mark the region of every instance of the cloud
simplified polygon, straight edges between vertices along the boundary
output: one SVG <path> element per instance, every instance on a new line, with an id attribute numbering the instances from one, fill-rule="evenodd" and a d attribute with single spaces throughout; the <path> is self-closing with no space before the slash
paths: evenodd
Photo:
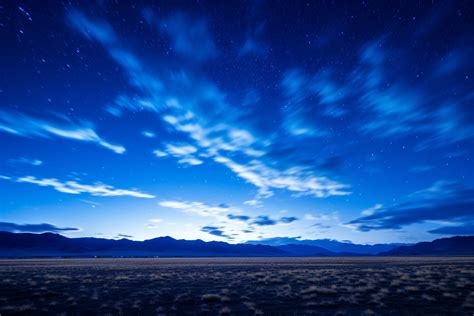
<path id="1" fill-rule="evenodd" d="M 114 238 L 132 238 L 135 236 L 124 234 L 119 234 Z"/>
<path id="2" fill-rule="evenodd" d="M 146 227 L 152 229 L 160 228 L 162 227 L 161 223 L 163 222 L 163 219 L 157 218 L 153 218 L 155 219 L 149 219 L 148 222 L 150 223 L 146 224 Z"/>
<path id="3" fill-rule="evenodd" d="M 234 238 L 226 234 L 225 233 L 222 229 L 222 227 L 210 226 L 205 226 L 201 228 L 201 231 L 208 233 L 215 236 L 222 237 L 229 239 L 233 239 Z"/>
<path id="4" fill-rule="evenodd" d="M 254 224 L 260 226 L 271 226 L 279 224 L 289 224 L 299 219 L 295 217 L 283 217 L 278 220 L 276 220 L 272 219 L 268 216 L 261 215 L 252 220 L 252 224 Z"/>
<path id="5" fill-rule="evenodd" d="M 211 217 L 217 220 L 220 225 L 218 229 L 222 230 L 224 228 L 229 232 L 235 232 L 238 236 L 238 233 L 245 231 L 245 233 L 255 232 L 255 225 L 260 227 L 267 226 L 281 225 L 293 223 L 299 218 L 291 216 L 274 219 L 266 215 L 254 216 L 244 215 L 242 210 L 223 204 L 215 206 L 195 201 L 176 201 L 170 200 L 168 201 L 161 201 L 159 204 L 160 206 L 179 210 L 189 214 L 197 215 L 205 217 Z M 216 231 L 215 234 L 220 233 Z"/>
<path id="6" fill-rule="evenodd" d="M 434 73 L 438 76 L 444 76 L 452 74 L 457 71 L 461 69 L 465 63 L 467 58 L 468 58 L 466 50 L 456 49 L 451 51 L 446 55 L 441 58 L 435 67 Z"/>
<path id="7" fill-rule="evenodd" d="M 318 229 L 325 230 L 331 228 L 331 226 L 322 224 L 320 223 L 315 223 L 317 224 L 313 224 L 312 227 L 314 227 Z"/>
<path id="8" fill-rule="evenodd" d="M 412 64 L 422 64 L 412 52 L 393 43 L 390 33 L 361 45 L 357 60 L 352 68 L 340 70 L 336 65 L 327 67 L 309 75 L 299 68 L 290 69 L 285 72 L 281 81 L 283 100 L 283 126 L 288 134 L 299 138 L 343 137 L 348 135 L 338 128 L 339 136 L 330 130 L 337 123 L 330 120 L 350 117 L 350 126 L 347 131 L 361 136 L 369 134 L 381 139 L 389 138 L 398 139 L 416 135 L 417 149 L 422 150 L 461 142 L 474 137 L 474 117 L 468 114 L 473 97 L 472 90 L 464 73 L 469 60 L 474 56 L 474 49 L 467 47 L 455 47 L 438 61 L 423 61 L 423 69 L 413 73 Z M 401 61 L 397 67 L 391 67 L 390 63 L 396 59 Z M 446 89 L 457 91 L 455 95 L 445 93 Z"/>
<path id="9" fill-rule="evenodd" d="M 239 53 L 240 56 L 251 55 L 264 56 L 268 54 L 268 46 L 262 42 L 256 39 L 252 38 L 247 38 L 240 50 Z"/>
<path id="10" fill-rule="evenodd" d="M 226 94 L 215 85 L 208 81 L 184 71 L 174 72 L 160 71 L 161 78 L 150 72 L 149 68 L 145 67 L 139 58 L 124 48 L 109 25 L 105 27 L 103 22 L 94 21 L 81 15 L 78 23 L 73 24 L 86 37 L 100 42 L 116 62 L 123 67 L 132 85 L 138 88 L 139 95 L 129 96 L 120 95 L 115 102 L 115 106 L 121 110 L 149 111 L 154 113 L 177 132 L 183 133 L 189 137 L 197 151 L 186 155 L 182 152 L 177 152 L 171 147 L 157 149 L 154 153 L 157 157 L 174 156 L 180 164 L 195 165 L 204 163 L 201 157 L 205 157 L 225 166 L 237 175 L 258 188 L 258 193 L 254 204 L 260 204 L 259 200 L 273 196 L 273 189 L 285 189 L 293 192 L 296 196 L 309 195 L 320 197 L 351 194 L 346 189 L 350 186 L 320 176 L 311 168 L 296 165 L 289 168 L 281 163 L 277 157 L 268 154 L 268 150 L 272 146 L 273 138 L 264 133 L 260 136 L 252 122 L 243 119 L 246 114 L 238 105 L 230 104 Z M 188 39 L 187 31 L 182 34 L 180 29 L 184 22 L 183 18 L 179 14 L 166 22 L 166 27 L 172 37 Z M 145 17 L 151 23 L 156 20 L 152 12 L 146 9 Z M 198 27 L 196 36 L 201 38 L 203 28 Z M 189 25 L 202 24 L 188 19 Z M 176 25 L 176 30 L 171 31 L 172 25 Z M 77 19 L 78 17 L 74 15 L 68 18 Z M 164 25 L 160 20 L 160 28 Z M 199 152 L 199 157 L 194 156 Z"/>
<path id="11" fill-rule="evenodd" d="M 12 159 L 8 160 L 9 163 L 16 164 L 24 164 L 34 166 L 41 166 L 43 163 L 43 161 L 38 159 L 29 158 L 23 157 L 19 157 L 21 158 Z"/>
<path id="12" fill-rule="evenodd" d="M 92 20 L 85 16 L 79 11 L 75 9 L 68 9 L 68 20 L 74 28 L 80 31 L 86 38 L 93 39 L 97 40 L 105 44 L 112 44 L 117 41 L 116 36 L 110 25 L 106 23 L 99 20 Z"/>
<path id="13" fill-rule="evenodd" d="M 174 155 L 177 157 L 180 157 L 189 155 L 194 153 L 198 151 L 197 150 L 194 146 L 188 145 L 181 145 L 167 144 L 167 150 L 169 154 Z"/>
<path id="14" fill-rule="evenodd" d="M 227 207 L 217 206 L 212 206 L 201 202 L 193 201 L 176 201 L 171 200 L 167 201 L 162 201 L 158 204 L 163 207 L 181 210 L 189 214 L 191 214 L 208 217 L 208 216 L 215 217 L 223 216 L 223 215 L 232 210 Z M 236 210 L 238 212 L 240 211 Z"/>
<path id="15" fill-rule="evenodd" d="M 325 122 L 330 118 L 338 118 L 347 113 L 342 106 L 342 100 L 347 97 L 347 93 L 346 88 L 336 83 L 332 77 L 331 72 L 322 72 L 314 76 L 309 76 L 300 69 L 296 68 L 287 71 L 283 76 L 281 84 L 285 103 L 284 108 L 284 118 L 283 125 L 288 134 L 299 137 L 308 137 L 315 138 L 332 136 L 329 131 L 329 127 Z"/>
<path id="16" fill-rule="evenodd" d="M 153 198 L 156 196 L 133 190 L 118 189 L 110 185 L 101 183 L 89 184 L 81 184 L 75 181 L 69 181 L 61 182 L 60 180 L 53 178 L 48 178 L 38 179 L 33 176 L 25 176 L 14 179 L 12 178 L 7 179 L 3 178 L 3 179 L 20 183 L 27 183 L 34 184 L 45 187 L 51 187 L 60 192 L 71 194 L 76 194 L 87 193 L 94 196 L 110 197 L 113 196 L 128 196 L 140 198 Z"/>
<path id="17" fill-rule="evenodd" d="M 304 217 L 305 220 L 312 221 L 318 220 L 318 217 L 315 216 L 311 214 L 305 214 Z"/>
<path id="18" fill-rule="evenodd" d="M 227 217 L 232 220 L 237 220 L 246 222 L 246 221 L 250 220 L 251 217 L 250 216 L 242 215 L 228 214 Z"/>
<path id="19" fill-rule="evenodd" d="M 206 19 L 193 17 L 186 13 L 182 12 L 175 13 L 165 18 L 157 18 L 151 10 L 152 9 L 145 9 L 143 13 L 146 21 L 151 24 L 156 26 L 159 31 L 168 35 L 171 41 L 172 46 L 176 52 L 187 58 L 200 61 L 207 60 L 216 56 L 218 52 L 212 36 L 209 30 L 208 22 Z"/>
<path id="20" fill-rule="evenodd" d="M 173 144 L 169 143 L 165 145 L 164 150 L 158 150 L 158 149 L 153 152 L 158 158 L 169 156 L 169 155 L 174 157 L 179 158 L 178 163 L 182 164 L 191 165 L 195 166 L 203 163 L 203 161 L 195 157 L 193 154 L 197 153 L 198 149 L 192 145 L 184 144 Z"/>
<path id="21" fill-rule="evenodd" d="M 295 221 L 299 219 L 296 217 L 282 217 L 281 219 L 280 217 L 280 222 L 283 223 L 287 224 L 290 223 L 294 222 Z"/>
<path id="22" fill-rule="evenodd" d="M 244 41 L 243 45 L 239 48 L 239 55 L 240 57 L 248 55 L 253 56 L 265 56 L 269 53 L 270 47 L 263 41 L 264 33 L 266 28 L 266 24 L 262 18 L 259 18 L 257 22 L 256 20 L 255 12 L 252 13 L 253 17 L 249 22 L 247 28 L 247 34 Z"/>
<path id="23" fill-rule="evenodd" d="M 82 121 L 78 122 L 74 122 L 68 118 L 64 117 L 60 117 L 57 121 L 49 121 L 42 119 L 29 116 L 19 112 L 14 112 L 0 111 L 0 131 L 11 134 L 24 137 L 34 137 L 49 138 L 54 137 L 86 142 L 90 142 L 106 148 L 118 154 L 124 153 L 126 149 L 122 146 L 109 143 L 99 136 L 94 129 L 93 125 L 89 122 Z"/>
<path id="24" fill-rule="evenodd" d="M 467 88 L 465 82 L 461 82 L 453 77 L 443 80 L 443 89 L 439 88 L 439 70 L 434 70 L 432 75 L 425 75 L 423 79 L 413 82 L 404 78 L 404 70 L 408 70 L 411 64 L 401 64 L 396 70 L 387 64 L 402 53 L 388 49 L 390 39 L 385 38 L 367 43 L 361 50 L 360 63 L 351 75 L 351 84 L 353 88 L 353 96 L 358 102 L 358 109 L 366 114 L 364 122 L 360 125 L 362 132 L 370 133 L 378 137 L 404 137 L 415 134 L 420 141 L 417 149 L 424 149 L 442 145 L 446 145 L 474 137 L 474 130 L 467 116 L 462 116 L 463 110 L 468 108 L 469 99 L 452 98 L 445 94 L 446 86 L 453 84 L 457 90 L 463 90 Z M 452 69 L 459 66 L 451 66 L 458 62 L 464 63 L 459 57 L 453 57 L 456 62 L 447 60 L 442 62 L 444 66 Z M 411 60 L 407 52 L 402 52 L 406 55 L 403 60 Z M 442 69 L 443 73 L 451 72 Z M 394 83 L 387 85 L 389 81 Z M 462 51 L 468 55 L 467 51 Z"/>
<path id="25" fill-rule="evenodd" d="M 365 216 L 369 216 L 374 214 L 377 211 L 383 209 L 383 205 L 381 204 L 376 204 L 375 206 L 364 210 L 361 213 L 361 215 Z"/>
<path id="26" fill-rule="evenodd" d="M 433 234 L 452 235 L 474 235 L 474 222 L 466 224 L 455 226 L 447 226 L 441 227 L 428 231 L 428 232 Z"/>
<path id="27" fill-rule="evenodd" d="M 46 223 L 36 224 L 20 224 L 8 222 L 0 222 L 0 231 L 17 232 L 29 232 L 33 233 L 50 232 L 59 232 L 78 231 L 80 228 L 64 227 L 58 227 L 54 225 Z"/>
<path id="28" fill-rule="evenodd" d="M 405 202 L 399 203 L 387 208 L 381 206 L 359 218 L 347 223 L 362 231 L 367 231 L 385 229 L 400 229 L 405 226 L 417 223 L 421 223 L 437 221 L 447 221 L 455 223 L 465 223 L 470 221 L 474 221 L 474 189 L 465 187 L 458 183 L 443 181 L 438 181 L 428 188 L 414 193 L 408 196 Z"/>
<path id="29" fill-rule="evenodd" d="M 157 224 L 163 222 L 163 219 L 155 218 L 153 219 L 149 219 L 149 222 Z"/>
<path id="30" fill-rule="evenodd" d="M 423 173 L 431 171 L 433 168 L 432 166 L 426 165 L 416 165 L 418 166 L 413 166 L 409 171 L 413 173 Z"/>
<path id="31" fill-rule="evenodd" d="M 338 183 L 323 177 L 318 177 L 314 175 L 312 171 L 302 167 L 293 167 L 283 171 L 268 167 L 259 160 L 252 160 L 247 164 L 240 164 L 228 158 L 221 156 L 217 156 L 214 160 L 225 165 L 240 177 L 259 188 L 259 198 L 268 197 L 274 195 L 270 188 L 286 189 L 300 196 L 309 195 L 320 197 L 324 197 L 351 194 L 347 191 L 348 185 Z"/>
<path id="32" fill-rule="evenodd" d="M 155 138 L 156 136 L 154 132 L 146 130 L 144 130 L 143 132 L 142 130 L 142 135 L 147 138 Z"/>
<path id="33" fill-rule="evenodd" d="M 168 153 L 165 152 L 161 150 L 154 150 L 153 153 L 155 156 L 159 158 L 168 156 Z"/>

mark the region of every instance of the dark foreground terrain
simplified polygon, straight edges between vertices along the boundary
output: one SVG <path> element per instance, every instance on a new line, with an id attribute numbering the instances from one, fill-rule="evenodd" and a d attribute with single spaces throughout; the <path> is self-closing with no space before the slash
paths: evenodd
<path id="1" fill-rule="evenodd" d="M 60 314 L 65 315 L 219 315 L 250 315 L 259 314 L 282 315 L 371 315 L 375 314 L 392 315 L 472 315 L 474 311 L 474 257 L 354 257 L 350 258 L 201 258 L 187 259 L 181 258 L 133 259 L 74 259 L 0 260 L 0 315 Z"/>

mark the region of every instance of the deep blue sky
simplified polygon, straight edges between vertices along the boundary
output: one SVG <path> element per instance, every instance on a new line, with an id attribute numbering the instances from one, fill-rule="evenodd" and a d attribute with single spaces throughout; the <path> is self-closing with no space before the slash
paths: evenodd
<path id="1" fill-rule="evenodd" d="M 7 1 L 0 6 L 0 187 L 0 229 L 14 231 L 56 231 L 69 236 L 96 236 L 139 239 L 168 235 L 179 238 L 236 242 L 273 237 L 331 238 L 367 243 L 428 240 L 456 234 L 474 234 L 474 167 L 474 7 L 470 1 L 323 2 L 283 1 L 169 1 L 136 4 L 101 1 L 84 3 L 78 2 Z"/>

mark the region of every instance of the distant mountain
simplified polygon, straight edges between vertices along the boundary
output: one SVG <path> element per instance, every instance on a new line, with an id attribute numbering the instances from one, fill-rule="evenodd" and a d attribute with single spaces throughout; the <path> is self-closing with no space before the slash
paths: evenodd
<path id="1" fill-rule="evenodd" d="M 289 253 L 274 247 L 263 245 L 237 244 L 230 244 L 223 242 L 205 242 L 201 240 L 177 240 L 170 237 L 163 237 L 142 241 L 134 241 L 126 239 L 117 240 L 98 238 L 67 238 L 58 234 L 50 233 L 35 234 L 27 233 L 0 232 L 0 257 L 21 257 L 44 256 L 73 256 L 77 257 L 84 256 L 188 256 L 192 257 L 201 256 L 289 256 Z"/>
<path id="2" fill-rule="evenodd" d="M 368 245 L 364 244 L 355 244 L 349 241 L 340 241 L 328 239 L 302 240 L 297 238 L 281 237 L 274 238 L 252 241 L 248 241 L 247 244 L 258 244 L 274 246 L 289 245 L 287 244 L 314 246 L 323 248 L 334 253 L 359 254 L 362 255 L 375 255 L 382 252 L 386 252 L 401 246 L 411 245 L 409 244 L 397 243 Z"/>
<path id="3" fill-rule="evenodd" d="M 403 246 L 380 254 L 382 255 L 394 256 L 409 255 L 474 255 L 474 236 L 456 236 L 456 237 L 437 239 L 430 242 L 422 242 L 409 246 Z"/>
<path id="4" fill-rule="evenodd" d="M 125 239 L 120 240 L 99 238 L 69 238 L 53 233 L 44 233 L 40 234 L 0 232 L 0 257 L 81 257 L 102 256 L 106 257 L 123 256 L 153 256 L 174 257 L 178 256 L 193 257 L 252 257 L 261 256 L 265 257 L 304 256 L 340 256 L 375 255 L 377 250 L 391 248 L 380 255 L 474 255 L 474 236 L 468 237 L 456 237 L 441 239 L 430 242 L 424 242 L 409 246 L 393 248 L 395 244 L 361 245 L 325 239 L 321 240 L 296 240 L 301 243 L 277 244 L 284 241 L 296 241 L 292 238 L 276 239 L 271 241 L 272 245 L 247 243 L 243 244 L 230 244 L 225 242 L 194 240 L 179 240 L 169 237 L 162 237 L 141 241 L 136 241 Z M 329 248 L 319 246 L 315 244 L 325 245 Z M 336 249 L 340 251 L 331 250 Z"/>
<path id="5" fill-rule="evenodd" d="M 274 247 L 294 256 L 338 256 L 339 254 L 320 247 L 307 245 L 292 244 L 288 244 L 286 245 L 274 246 Z"/>

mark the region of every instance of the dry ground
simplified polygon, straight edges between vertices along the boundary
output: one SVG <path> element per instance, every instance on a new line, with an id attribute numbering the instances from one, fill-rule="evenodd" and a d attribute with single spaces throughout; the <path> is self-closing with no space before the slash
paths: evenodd
<path id="1" fill-rule="evenodd" d="M 361 258 L 212 258 L 102 259 L 48 259 L 26 260 L 0 260 L 0 315 L 159 315 L 309 315 L 474 315 L 474 257 Z"/>

